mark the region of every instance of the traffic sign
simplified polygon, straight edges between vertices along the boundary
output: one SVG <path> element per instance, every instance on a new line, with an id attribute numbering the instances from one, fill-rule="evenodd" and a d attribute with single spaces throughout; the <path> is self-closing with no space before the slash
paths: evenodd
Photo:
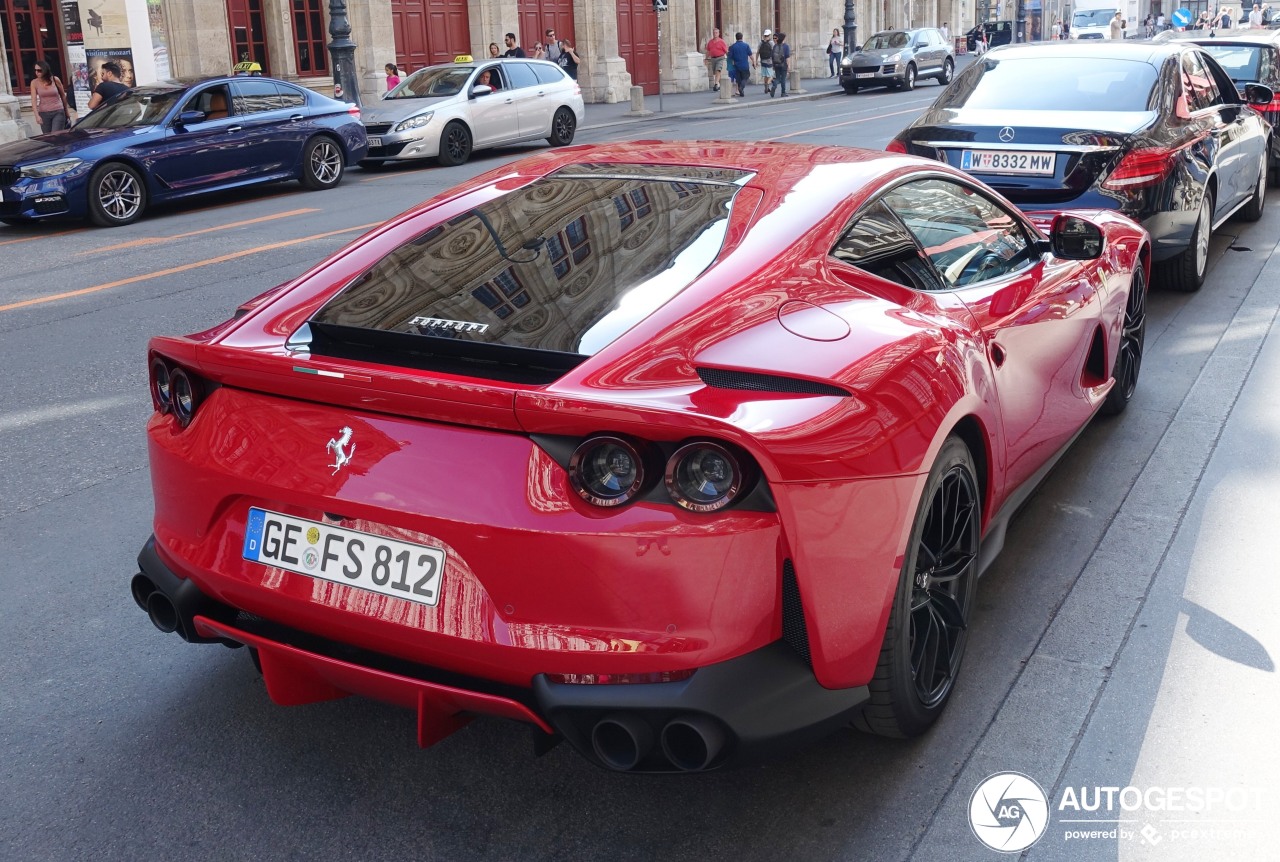
<path id="1" fill-rule="evenodd" d="M 1192 15 L 1191 11 L 1185 8 L 1181 8 L 1174 11 L 1171 16 L 1171 21 L 1174 26 L 1184 28 L 1190 25 L 1192 19 Z"/>

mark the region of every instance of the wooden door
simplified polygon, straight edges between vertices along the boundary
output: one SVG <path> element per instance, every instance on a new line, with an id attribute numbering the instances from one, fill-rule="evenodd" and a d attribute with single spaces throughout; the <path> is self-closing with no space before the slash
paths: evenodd
<path id="1" fill-rule="evenodd" d="M 619 53 L 626 63 L 633 86 L 641 86 L 646 95 L 658 94 L 659 70 L 659 56 L 657 38 L 657 16 L 653 9 L 652 0 L 617 0 L 617 10 Z M 665 38 L 669 39 L 671 34 L 666 34 Z"/>
<path id="2" fill-rule="evenodd" d="M 575 32 L 575 23 L 573 11 L 573 0 L 518 0 L 519 31 L 520 45 L 531 57 L 533 53 L 533 46 L 539 42 L 546 43 L 545 34 L 548 29 L 555 30 L 557 39 L 566 39 L 577 49 L 578 43 Z"/>
<path id="3" fill-rule="evenodd" d="M 450 62 L 458 55 L 471 53 L 467 0 L 392 0 L 392 17 L 397 63 L 403 74 L 430 65 Z"/>

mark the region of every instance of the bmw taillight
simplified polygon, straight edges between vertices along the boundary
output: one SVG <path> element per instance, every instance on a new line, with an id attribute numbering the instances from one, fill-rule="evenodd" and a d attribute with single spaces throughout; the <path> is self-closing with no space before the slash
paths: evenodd
<path id="1" fill-rule="evenodd" d="M 745 463 L 726 447 L 709 441 L 696 441 L 681 447 L 668 460 L 665 475 L 666 487 L 674 502 L 681 507 L 694 512 L 713 512 L 731 504 L 749 486 Z"/>
<path id="2" fill-rule="evenodd" d="M 1102 184 L 1103 188 L 1114 190 L 1128 190 L 1157 184 L 1165 180 L 1172 171 L 1176 163 L 1175 154 L 1180 148 L 1151 147 L 1134 149 L 1125 154 L 1119 163 Z"/>

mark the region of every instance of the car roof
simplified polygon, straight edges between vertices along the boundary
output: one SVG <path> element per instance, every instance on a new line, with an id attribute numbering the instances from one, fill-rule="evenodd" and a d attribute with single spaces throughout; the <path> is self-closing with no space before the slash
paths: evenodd
<path id="1" fill-rule="evenodd" d="M 1057 41 L 1003 45 L 987 51 L 986 58 L 1015 59 L 1038 57 L 1072 58 L 1086 60 L 1101 57 L 1142 61 L 1154 64 L 1160 60 L 1182 52 L 1191 42 L 1157 42 L 1149 40 L 1116 41 L 1096 39 L 1086 40 Z"/>
<path id="2" fill-rule="evenodd" d="M 184 90 L 210 83 L 252 80 L 269 81 L 275 83 L 287 85 L 296 89 L 305 90 L 308 89 L 297 84 L 266 76 L 220 75 L 214 76 L 171 78 L 132 88 L 132 92 L 169 92 L 177 90 Z"/>
<path id="3" fill-rule="evenodd" d="M 501 57 L 497 58 L 485 57 L 483 58 L 474 58 L 470 60 L 456 61 L 431 65 L 415 70 L 412 74 L 444 68 L 452 68 L 475 69 L 483 66 L 488 67 L 495 64 L 502 65 L 514 63 L 535 63 L 552 66 L 559 69 L 559 65 L 548 61 L 526 57 Z"/>
<path id="4" fill-rule="evenodd" d="M 1253 44 L 1257 45 L 1274 44 L 1280 44 L 1280 30 L 1258 30 L 1251 29 L 1238 31 L 1228 30 L 1223 32 L 1209 31 L 1207 35 L 1200 32 L 1193 32 L 1190 36 L 1180 35 L 1177 41 L 1188 41 L 1198 44 L 1206 45 L 1219 44 Z"/>

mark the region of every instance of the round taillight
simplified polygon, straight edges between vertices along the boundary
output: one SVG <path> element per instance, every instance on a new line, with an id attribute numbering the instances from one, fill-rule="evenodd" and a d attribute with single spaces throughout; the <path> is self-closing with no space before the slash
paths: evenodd
<path id="1" fill-rule="evenodd" d="M 171 372 L 169 379 L 171 407 L 173 414 L 180 424 L 185 427 L 191 422 L 199 403 L 199 392 L 197 385 L 183 369 L 177 368 Z"/>
<path id="2" fill-rule="evenodd" d="M 169 368 L 163 360 L 157 357 L 151 361 L 151 382 L 153 398 L 160 412 L 165 413 L 169 412 L 172 406 L 171 395 L 171 384 Z"/>
<path id="3" fill-rule="evenodd" d="M 635 446 L 620 437 L 600 436 L 587 439 L 574 451 L 569 464 L 570 480 L 576 492 L 586 501 L 596 506 L 613 507 L 627 502 L 639 492 L 644 482 L 644 468 L 642 458 Z"/>
<path id="4" fill-rule="evenodd" d="M 678 449 L 668 461 L 665 476 L 667 490 L 677 505 L 694 512 L 714 512 L 730 504 L 739 496 L 745 485 L 744 467 L 737 456 L 719 444 L 702 441 L 687 444 Z"/>

